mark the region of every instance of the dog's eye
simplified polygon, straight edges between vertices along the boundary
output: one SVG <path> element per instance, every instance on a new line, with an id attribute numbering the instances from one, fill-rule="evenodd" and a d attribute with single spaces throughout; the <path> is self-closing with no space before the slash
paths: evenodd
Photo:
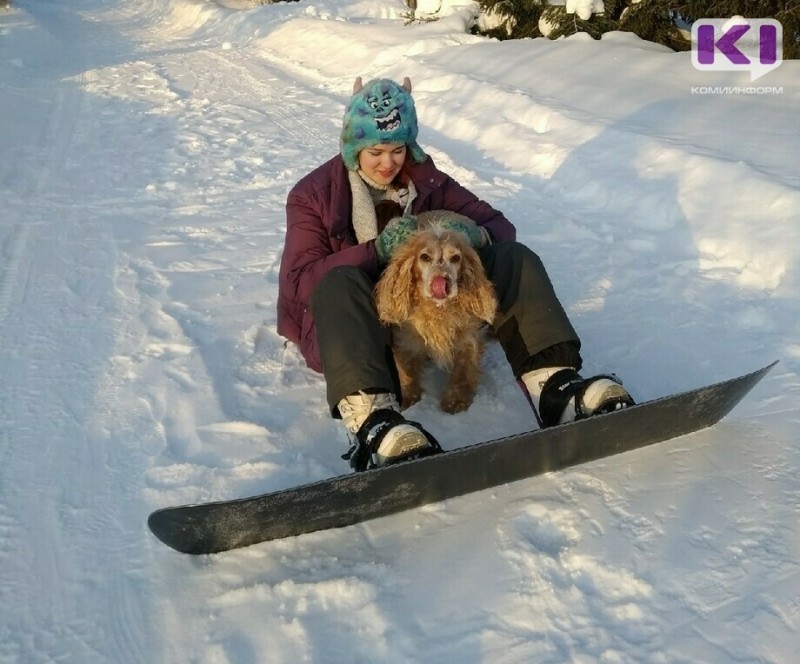
<path id="1" fill-rule="evenodd" d="M 428 263 L 432 261 L 431 256 L 427 253 L 421 253 L 419 257 L 419 258 L 421 262 Z"/>
<path id="2" fill-rule="evenodd" d="M 459 254 L 454 254 L 449 259 L 451 263 L 456 264 L 460 263 L 461 259 L 461 255 Z"/>

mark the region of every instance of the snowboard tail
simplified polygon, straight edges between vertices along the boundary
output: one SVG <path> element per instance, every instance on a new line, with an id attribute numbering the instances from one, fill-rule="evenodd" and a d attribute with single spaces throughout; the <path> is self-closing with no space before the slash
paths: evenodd
<path id="1" fill-rule="evenodd" d="M 559 426 L 522 433 L 378 469 L 349 474 L 293 488 L 242 499 L 164 508 L 153 512 L 147 521 L 151 531 L 166 545 L 180 552 L 194 554 L 215 553 L 263 542 L 358 523 L 650 445 L 707 428 L 726 416 L 777 362 L 740 377 Z"/>

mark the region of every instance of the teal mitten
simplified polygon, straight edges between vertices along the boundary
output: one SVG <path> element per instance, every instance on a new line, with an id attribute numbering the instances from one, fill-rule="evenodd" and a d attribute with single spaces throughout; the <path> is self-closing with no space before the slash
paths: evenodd
<path id="1" fill-rule="evenodd" d="M 414 216 L 408 215 L 409 216 L 396 217 L 390 220 L 384 229 L 378 236 L 375 241 L 376 250 L 380 261 L 384 264 L 388 263 L 397 248 L 407 241 L 412 234 L 417 230 L 417 222 Z"/>
<path id="2" fill-rule="evenodd" d="M 442 228 L 463 234 L 468 240 L 473 248 L 478 249 L 487 245 L 490 241 L 485 231 L 476 224 L 470 220 L 456 217 L 450 217 L 440 221 L 439 224 Z"/>

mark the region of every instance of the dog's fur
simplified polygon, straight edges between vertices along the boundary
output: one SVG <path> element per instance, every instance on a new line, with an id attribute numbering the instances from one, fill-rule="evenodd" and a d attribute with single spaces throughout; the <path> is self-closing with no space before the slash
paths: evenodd
<path id="1" fill-rule="evenodd" d="M 449 372 L 449 382 L 440 400 L 442 410 L 454 414 L 470 407 L 476 393 L 480 375 L 480 364 L 485 344 L 483 323 L 492 323 L 497 309 L 497 299 L 477 254 L 462 234 L 445 230 L 434 222 L 414 233 L 396 252 L 376 285 L 375 294 L 377 309 L 382 322 L 392 326 L 393 349 L 402 389 L 402 404 L 405 409 L 420 400 L 422 392 L 420 380 L 425 361 L 430 359 Z M 438 286 L 440 297 L 435 297 L 436 288 L 431 287 L 434 277 L 439 277 Z M 441 276 L 446 280 L 446 297 L 441 297 Z"/>

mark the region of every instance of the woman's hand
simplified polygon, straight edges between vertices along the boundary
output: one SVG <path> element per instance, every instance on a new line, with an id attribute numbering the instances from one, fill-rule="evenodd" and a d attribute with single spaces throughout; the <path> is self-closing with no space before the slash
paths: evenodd
<path id="1" fill-rule="evenodd" d="M 441 227 L 447 230 L 460 233 L 464 235 L 475 250 L 491 244 L 491 239 L 486 231 L 469 220 L 452 217 L 437 222 Z"/>
<path id="2" fill-rule="evenodd" d="M 417 222 L 415 218 L 409 215 L 409 216 L 396 217 L 390 220 L 384 229 L 375 240 L 375 246 L 380 261 L 384 264 L 388 263 L 397 248 L 407 241 L 412 234 L 417 230 Z"/>

